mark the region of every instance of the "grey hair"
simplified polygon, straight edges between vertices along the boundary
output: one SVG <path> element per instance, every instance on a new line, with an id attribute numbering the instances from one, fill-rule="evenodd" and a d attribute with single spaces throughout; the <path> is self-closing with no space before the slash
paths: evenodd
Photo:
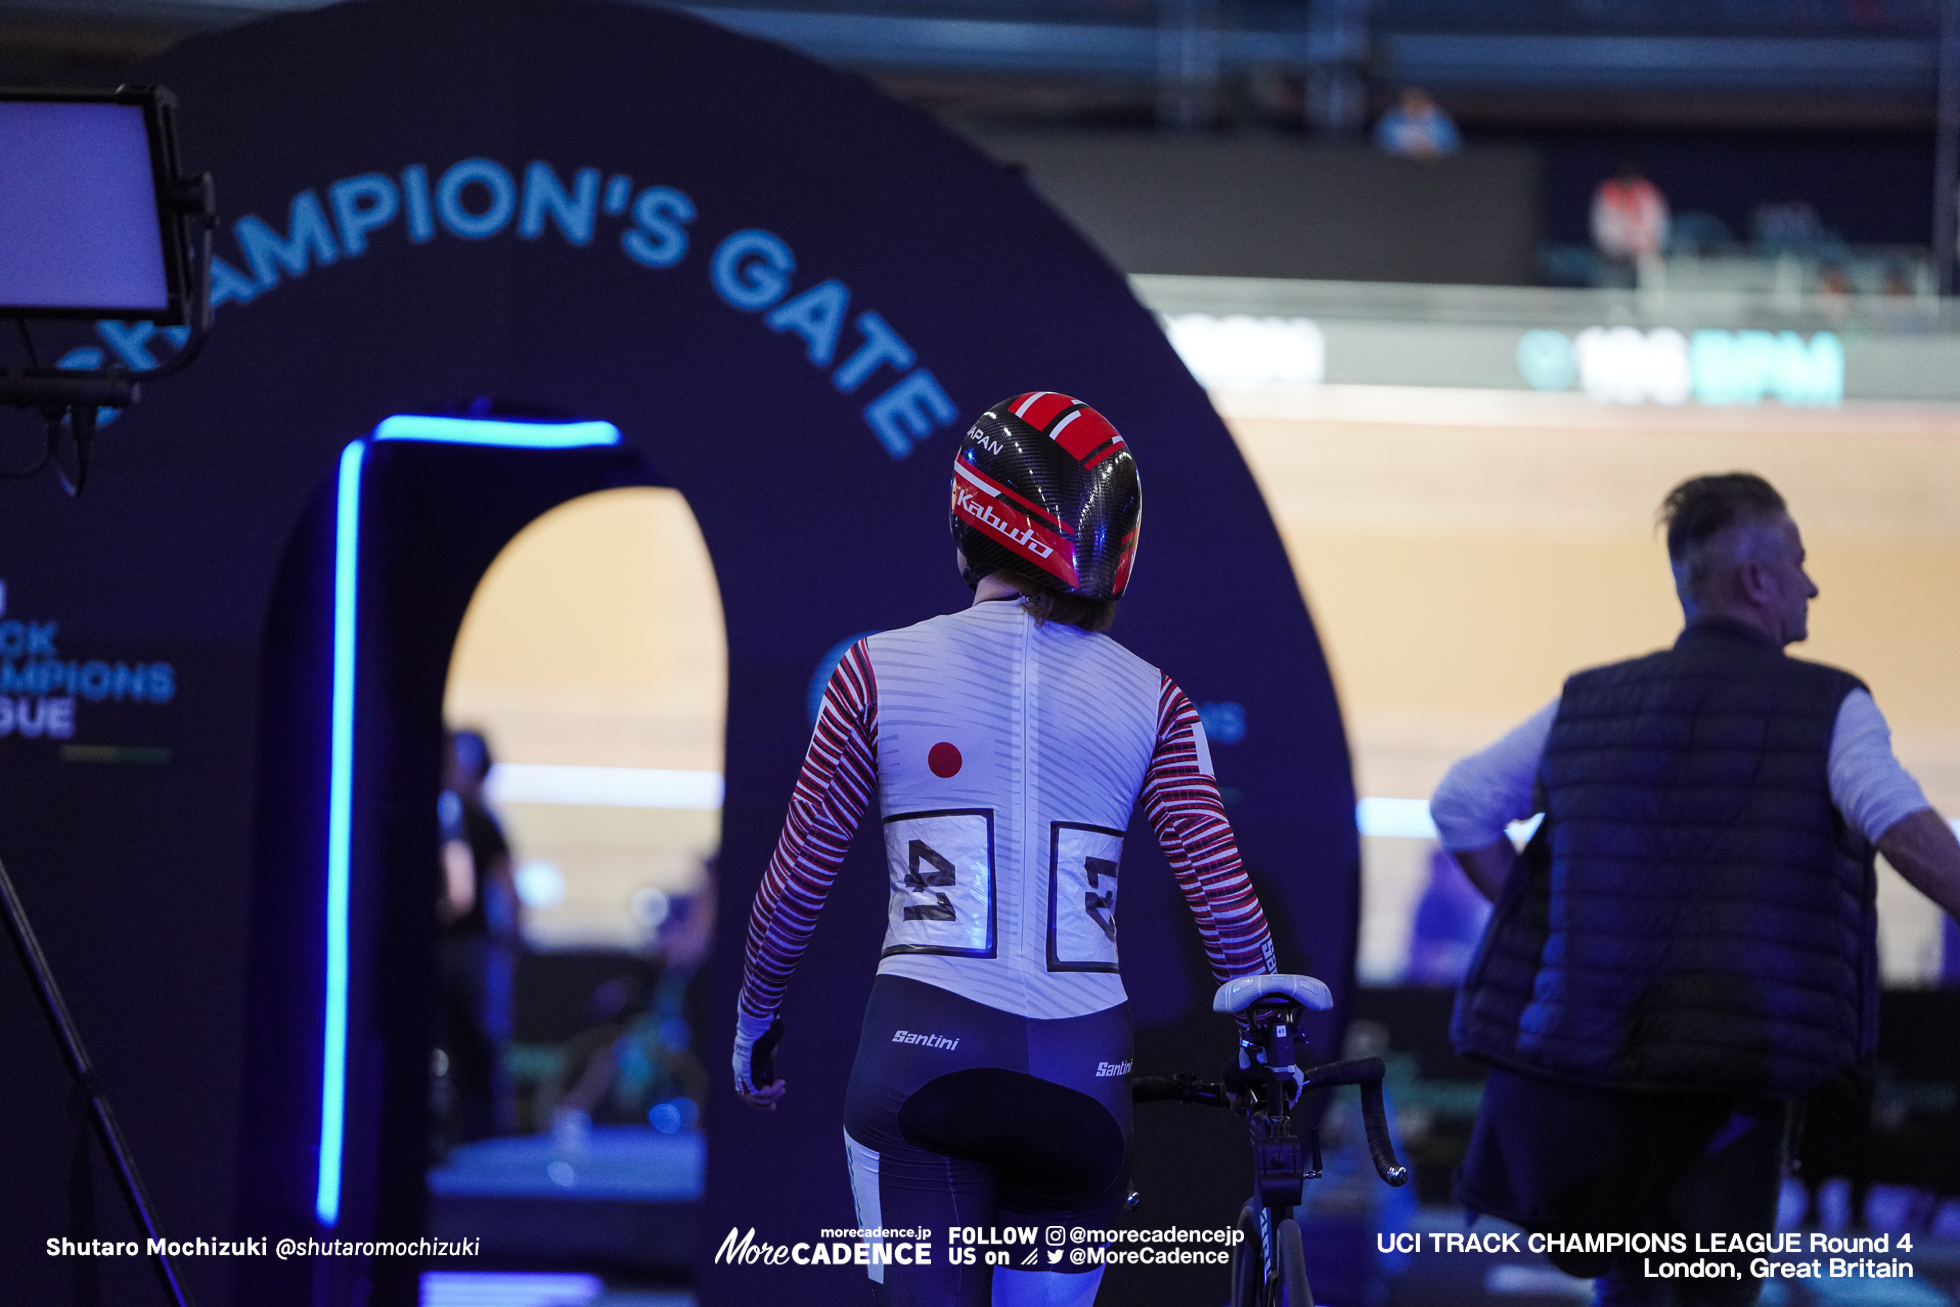
<path id="1" fill-rule="evenodd" d="M 1665 497 L 1658 514 L 1658 523 L 1666 528 L 1668 551 L 1677 589 L 1684 597 L 1705 601 L 1713 567 L 1722 553 L 1722 537 L 1733 527 L 1767 524 L 1788 512 L 1785 501 L 1767 480 L 1750 472 L 1698 476 L 1678 485 Z"/>

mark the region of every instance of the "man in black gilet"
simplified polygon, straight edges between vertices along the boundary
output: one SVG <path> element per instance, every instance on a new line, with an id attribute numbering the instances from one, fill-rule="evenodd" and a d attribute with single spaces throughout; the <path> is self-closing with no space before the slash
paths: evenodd
<path id="1" fill-rule="evenodd" d="M 1493 1066 L 1458 1189 L 1467 1206 L 1545 1233 L 1684 1232 L 1687 1255 L 1649 1254 L 1644 1261 L 1703 1261 L 1691 1235 L 1773 1230 L 1790 1105 L 1872 1056 L 1877 998 L 1875 850 L 1950 914 L 1960 915 L 1960 842 L 1892 755 L 1888 728 L 1868 690 L 1851 674 L 1782 653 L 1807 635 L 1807 603 L 1818 591 L 1805 572 L 1801 538 L 1778 493 L 1762 478 L 1740 473 L 1691 479 L 1670 493 L 1660 513 L 1687 626 L 1671 649 L 1570 677 L 1560 697 L 1488 749 L 1456 763 L 1431 802 L 1441 839 L 1496 908 L 1458 1001 L 1452 1033 L 1459 1050 Z M 1597 1276 L 1596 1304 L 1754 1303 L 1760 1287 L 1744 1253 L 1713 1278 L 1649 1278 L 1640 1256 L 1563 1252 L 1552 1260 L 1575 1275 Z M 1503 835 L 1505 824 L 1540 811 L 1545 819 L 1522 855 Z"/>

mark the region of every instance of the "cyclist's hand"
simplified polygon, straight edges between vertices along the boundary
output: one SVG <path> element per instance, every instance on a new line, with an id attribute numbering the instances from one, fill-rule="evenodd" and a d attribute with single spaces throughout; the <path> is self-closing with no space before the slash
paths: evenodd
<path id="1" fill-rule="evenodd" d="M 739 1099 L 752 1108 L 763 1111 L 773 1111 L 786 1092 L 786 1081 L 779 1079 L 759 1089 L 746 1089 L 738 1082 L 735 1091 Z"/>
<path id="2" fill-rule="evenodd" d="M 782 1034 L 781 1017 L 760 1018 L 738 1009 L 737 1028 L 732 1061 L 735 1092 L 746 1104 L 759 1110 L 773 1111 L 785 1092 L 785 1083 L 774 1075 L 773 1056 Z"/>

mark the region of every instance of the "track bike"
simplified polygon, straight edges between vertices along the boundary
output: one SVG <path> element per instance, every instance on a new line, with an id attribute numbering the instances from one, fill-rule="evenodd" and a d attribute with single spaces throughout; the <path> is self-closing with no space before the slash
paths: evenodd
<path id="1" fill-rule="evenodd" d="M 1231 1265 L 1232 1307 L 1314 1307 L 1295 1209 L 1301 1204 L 1304 1182 L 1322 1173 L 1318 1126 L 1309 1128 L 1301 1138 L 1299 1105 L 1304 1091 L 1350 1084 L 1359 1087 L 1367 1142 L 1377 1174 L 1392 1187 L 1406 1183 L 1410 1173 L 1395 1157 L 1388 1128 L 1382 1090 L 1383 1062 L 1376 1057 L 1301 1067 L 1298 1058 L 1306 1043 L 1298 1028 L 1303 1010 L 1331 1008 L 1332 996 L 1320 980 L 1300 975 L 1273 974 L 1235 979 L 1217 989 L 1213 1010 L 1246 1017 L 1237 1063 L 1220 1081 L 1202 1081 L 1191 1075 L 1135 1077 L 1131 1086 L 1133 1102 L 1173 1101 L 1234 1109 L 1246 1117 L 1253 1151 L 1254 1192 L 1237 1217 L 1241 1238 L 1234 1247 Z"/>

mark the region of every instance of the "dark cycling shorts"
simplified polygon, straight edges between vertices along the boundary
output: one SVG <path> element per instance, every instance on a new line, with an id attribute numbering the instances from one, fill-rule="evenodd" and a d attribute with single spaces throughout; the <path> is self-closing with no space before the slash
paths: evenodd
<path id="1" fill-rule="evenodd" d="M 934 1257 L 930 1266 L 873 1266 L 885 1304 L 987 1304 L 992 1270 L 980 1256 L 978 1265 L 953 1265 L 949 1228 L 1012 1224 L 1111 1227 L 1127 1194 L 1131 1033 L 1126 1004 L 1078 1018 L 1028 1019 L 984 1006 L 932 985 L 894 976 L 879 976 L 873 986 L 847 1096 L 845 1132 L 860 1228 L 926 1227 Z M 1024 1269 L 1077 1273 L 1091 1268 L 1041 1258 Z M 1015 1269 L 1035 1247 L 1014 1245 Z"/>

